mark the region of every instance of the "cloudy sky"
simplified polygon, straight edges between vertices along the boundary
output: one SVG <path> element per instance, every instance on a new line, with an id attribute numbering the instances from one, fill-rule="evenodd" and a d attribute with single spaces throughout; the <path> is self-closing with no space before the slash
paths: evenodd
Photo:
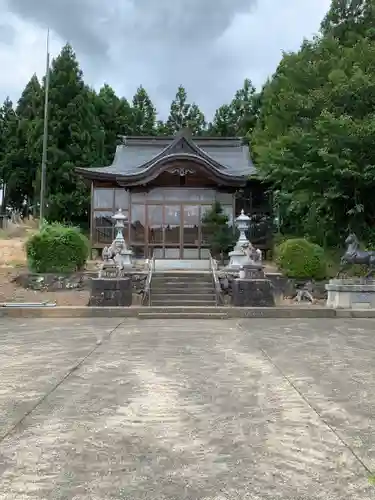
<path id="1" fill-rule="evenodd" d="M 297 50 L 304 37 L 309 37 L 318 31 L 320 22 L 329 7 L 330 0 L 81 0 L 0 0 L 0 101 L 8 95 L 15 101 L 33 73 L 43 76 L 45 61 L 45 42 L 47 25 L 51 30 L 51 55 L 56 55 L 67 40 L 72 44 L 79 58 L 87 83 L 98 88 L 105 82 L 113 86 L 118 94 L 130 98 L 140 84 L 145 86 L 162 115 L 166 114 L 178 84 L 184 84 L 191 100 L 198 103 L 209 117 L 221 103 L 230 101 L 236 89 L 240 87 L 245 77 L 251 78 L 257 87 L 275 70 L 281 56 L 281 50 Z"/>

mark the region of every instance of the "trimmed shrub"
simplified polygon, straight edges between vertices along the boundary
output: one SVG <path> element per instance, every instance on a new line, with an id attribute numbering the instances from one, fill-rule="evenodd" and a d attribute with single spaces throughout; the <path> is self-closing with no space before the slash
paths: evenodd
<path id="1" fill-rule="evenodd" d="M 50 224 L 45 226 L 37 233 L 31 236 L 26 244 L 26 250 L 29 268 L 33 272 L 39 273 L 60 272 L 67 273 L 74 272 L 83 268 L 89 255 L 89 244 L 88 240 L 81 232 L 78 228 L 56 224 Z"/>
<path id="2" fill-rule="evenodd" d="M 214 257 L 218 258 L 222 254 L 227 254 L 234 246 L 238 238 L 238 236 L 232 227 L 228 226 L 229 219 L 220 203 L 216 201 L 213 204 L 210 210 L 205 213 L 202 219 L 202 225 L 205 238 Z"/>
<path id="3" fill-rule="evenodd" d="M 296 239 L 289 239 L 280 244 L 276 249 L 276 261 L 281 271 L 288 277 L 298 279 L 315 279 L 319 280 L 327 277 L 327 267 L 325 255 L 323 248 L 302 238 Z"/>

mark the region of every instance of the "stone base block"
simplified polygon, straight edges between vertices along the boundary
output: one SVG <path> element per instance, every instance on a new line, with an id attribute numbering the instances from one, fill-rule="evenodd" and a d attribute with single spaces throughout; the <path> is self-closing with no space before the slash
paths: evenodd
<path id="1" fill-rule="evenodd" d="M 265 276 L 263 266 L 260 264 L 253 263 L 255 264 L 247 264 L 243 265 L 243 269 L 245 273 L 245 279 L 265 279 Z"/>
<path id="2" fill-rule="evenodd" d="M 325 287 L 327 292 L 327 300 L 326 305 L 331 308 L 338 309 L 371 309 L 375 308 L 375 280 L 371 279 L 356 279 L 331 279 Z"/>
<path id="3" fill-rule="evenodd" d="M 272 285 L 270 281 L 266 279 L 234 279 L 233 286 L 232 305 L 236 307 L 271 307 L 275 306 L 275 302 Z"/>
<path id="4" fill-rule="evenodd" d="M 230 261 L 228 267 L 229 268 L 233 270 L 239 270 L 241 267 L 249 262 L 249 258 L 247 254 L 246 254 L 241 250 L 234 250 L 230 252 L 229 253 Z"/>
<path id="5" fill-rule="evenodd" d="M 289 279 L 280 273 L 266 273 L 264 277 L 271 282 L 273 289 L 273 293 L 275 300 L 276 305 L 281 305 L 285 296 L 295 296 L 295 290 L 290 285 Z"/>
<path id="6" fill-rule="evenodd" d="M 93 278 L 91 281 L 91 293 L 88 305 L 94 307 L 128 307 L 132 305 L 132 281 L 130 277 L 117 279 L 115 278 Z"/>

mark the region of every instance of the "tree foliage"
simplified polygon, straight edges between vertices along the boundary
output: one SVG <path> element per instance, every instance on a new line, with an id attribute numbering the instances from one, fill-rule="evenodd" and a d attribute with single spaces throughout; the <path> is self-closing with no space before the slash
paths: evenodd
<path id="1" fill-rule="evenodd" d="M 340 43 L 351 45 L 361 37 L 373 38 L 375 34 L 375 30 L 373 24 L 375 9 L 375 4 L 374 0 L 332 0 L 330 8 L 323 20 L 321 24 L 321 30 L 324 36 L 329 35 L 339 39 Z"/>
<path id="2" fill-rule="evenodd" d="M 284 234 L 306 237 L 323 246 L 337 245 L 348 228 L 357 232 L 361 239 L 374 242 L 375 198 L 375 5 L 375 0 L 332 0 L 330 8 L 322 21 L 320 33 L 311 40 L 305 40 L 298 51 L 284 54 L 275 74 L 271 76 L 258 93 L 250 80 L 246 78 L 231 100 L 218 108 L 211 122 L 207 124 L 203 113 L 196 104 L 190 102 L 185 88 L 181 85 L 178 89 L 166 120 L 161 119 L 146 89 L 141 85 L 131 100 L 119 97 L 109 85 L 105 85 L 97 92 L 87 86 L 72 48 L 67 44 L 51 66 L 48 143 L 47 188 L 47 216 L 49 220 L 66 221 L 82 225 L 88 222 L 89 194 L 87 187 L 75 172 L 75 167 L 105 166 L 111 163 L 119 135 L 173 135 L 184 128 L 189 128 L 193 134 L 226 137 L 239 136 L 250 143 L 259 174 L 273 193 L 274 205 Z M 33 75 L 16 106 L 7 99 L 0 109 L 0 182 L 6 185 L 5 204 L 14 208 L 22 208 L 23 204 L 38 206 L 43 127 L 44 84 Z"/>
<path id="3" fill-rule="evenodd" d="M 328 15 L 323 24 L 325 34 L 310 41 L 305 41 L 298 52 L 285 54 L 273 78 L 268 82 L 263 91 L 260 118 L 253 134 L 253 144 L 258 165 L 262 174 L 278 191 L 278 203 L 286 231 L 309 236 L 322 245 L 335 244 L 349 227 L 355 228 L 363 238 L 372 226 L 375 215 L 375 152 L 374 148 L 375 112 L 375 44 L 370 38 L 361 35 L 363 26 L 352 36 L 353 44 L 342 43 L 340 37 L 334 36 L 339 22 L 328 24 Z M 339 2 L 333 1 L 332 8 Z"/>
<path id="4" fill-rule="evenodd" d="M 169 115 L 165 124 L 164 131 L 167 135 L 174 135 L 179 131 L 185 129 L 189 129 L 193 135 L 202 135 L 206 127 L 206 123 L 204 115 L 195 103 L 189 104 L 187 98 L 187 93 L 184 87 L 181 84 L 178 88 L 175 98 L 171 104 Z"/>
<path id="5" fill-rule="evenodd" d="M 75 168 L 96 165 L 101 152 L 101 125 L 95 109 L 95 103 L 92 93 L 83 80 L 83 76 L 75 55 L 70 45 L 66 45 L 60 54 L 52 63 L 50 78 L 49 118 L 49 138 L 47 176 L 47 218 L 52 221 L 65 221 L 73 223 L 88 221 L 89 205 L 89 192 L 81 177 L 75 173 Z"/>
<path id="6" fill-rule="evenodd" d="M 147 92 L 142 85 L 140 86 L 134 96 L 132 102 L 132 121 L 131 123 L 133 135 L 143 136 L 147 135 L 151 136 L 156 135 L 156 110 Z"/>
<path id="7" fill-rule="evenodd" d="M 229 226 L 229 221 L 228 217 L 224 212 L 220 203 L 216 201 L 212 206 L 210 210 L 205 213 L 202 219 L 202 226 L 204 234 L 211 251 L 214 256 L 221 256 L 231 250 L 235 244 L 236 240 L 236 235 L 234 229 Z"/>
<path id="8" fill-rule="evenodd" d="M 43 107 L 42 105 L 43 93 L 40 83 L 35 73 L 26 86 L 17 104 L 16 113 L 18 124 L 18 131 L 17 140 L 13 147 L 8 149 L 10 156 L 14 156 L 16 166 L 19 189 L 17 198 L 10 190 L 8 198 L 14 208 L 20 209 L 24 199 L 29 207 L 33 204 L 38 194 L 37 185 L 40 178 L 39 174 L 40 166 L 40 157 L 39 152 L 41 151 L 43 123 Z"/>
<path id="9" fill-rule="evenodd" d="M 316 279 L 320 280 L 326 278 L 327 270 L 326 260 L 323 248 L 302 238 L 289 239 L 280 244 L 276 250 L 276 260 L 281 270 L 289 277 L 299 279 Z"/>
<path id="10" fill-rule="evenodd" d="M 172 102 L 169 115 L 165 121 L 158 118 L 156 109 L 146 89 L 140 85 L 131 101 L 117 95 L 107 83 L 97 92 L 85 85 L 82 72 L 72 47 L 68 43 L 51 63 L 50 73 L 49 110 L 46 191 L 46 220 L 71 223 L 83 226 L 88 225 L 89 199 L 89 189 L 75 172 L 76 167 L 106 166 L 112 162 L 119 136 L 137 135 L 141 136 L 172 135 L 187 127 L 193 135 L 215 134 L 221 136 L 245 135 L 252 129 L 254 120 L 254 88 L 249 80 L 245 81 L 243 88 L 237 92 L 230 106 L 224 106 L 218 110 L 213 124 L 207 125 L 204 114 L 195 103 L 189 103 L 186 89 L 180 85 Z M 34 74 L 24 90 L 16 106 L 7 98 L 0 109 L 0 183 L 5 186 L 4 206 L 18 209 L 32 207 L 37 215 L 39 204 L 44 117 L 45 81 L 40 82 Z"/>
<path id="11" fill-rule="evenodd" d="M 99 144 L 98 149 L 100 164 L 105 165 L 110 164 L 113 157 L 119 136 L 124 136 L 129 135 L 132 131 L 132 110 L 130 105 L 125 98 L 119 98 L 111 87 L 107 83 L 99 90 L 98 94 L 93 93 L 93 97 L 95 105 L 95 110 L 100 122 L 100 132 L 98 135 Z"/>
<path id="12" fill-rule="evenodd" d="M 26 244 L 26 250 L 29 267 L 33 272 L 41 273 L 64 272 L 74 272 L 83 269 L 89 254 L 89 243 L 86 237 L 81 233 L 78 228 L 54 224 L 46 225 L 38 232 L 32 235 L 28 240 Z"/>
<path id="13" fill-rule="evenodd" d="M 18 120 L 11 100 L 7 98 L 0 109 L 0 170 L 1 182 L 4 191 L 3 198 L 4 207 L 10 202 L 13 207 L 18 208 L 22 194 L 20 194 L 20 184 L 17 173 L 17 150 Z"/>
<path id="14" fill-rule="evenodd" d="M 222 105 L 215 113 L 213 121 L 209 127 L 209 135 L 221 137 L 241 137 L 248 141 L 251 134 L 257 122 L 260 104 L 260 94 L 256 93 L 256 90 L 250 79 L 245 79 L 242 88 L 236 91 L 235 95 L 230 103 Z"/>

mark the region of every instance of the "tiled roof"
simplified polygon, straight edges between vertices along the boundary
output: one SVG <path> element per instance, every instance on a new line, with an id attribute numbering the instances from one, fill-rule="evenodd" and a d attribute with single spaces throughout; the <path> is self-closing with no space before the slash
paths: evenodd
<path id="1" fill-rule="evenodd" d="M 123 139 L 124 144 L 117 146 L 115 156 L 113 162 L 110 166 L 84 169 L 78 169 L 82 173 L 85 171 L 92 173 L 100 173 L 113 175 L 130 177 L 147 171 L 148 167 L 154 164 L 153 159 L 159 155 L 177 139 L 174 138 L 129 137 Z M 202 152 L 210 157 L 216 165 L 217 170 L 230 177 L 248 177 L 255 173 L 255 168 L 251 160 L 248 146 L 242 145 L 240 139 L 202 138 L 190 138 L 191 142 L 197 146 Z M 186 156 L 182 150 L 178 157 Z M 192 156 L 186 155 L 187 159 Z"/>
<path id="2" fill-rule="evenodd" d="M 228 174 L 238 176 L 248 176 L 255 173 L 255 168 L 251 160 L 248 146 L 242 145 L 237 147 L 228 148 L 224 147 L 202 147 L 201 149 L 208 154 L 211 158 L 225 167 Z"/>

